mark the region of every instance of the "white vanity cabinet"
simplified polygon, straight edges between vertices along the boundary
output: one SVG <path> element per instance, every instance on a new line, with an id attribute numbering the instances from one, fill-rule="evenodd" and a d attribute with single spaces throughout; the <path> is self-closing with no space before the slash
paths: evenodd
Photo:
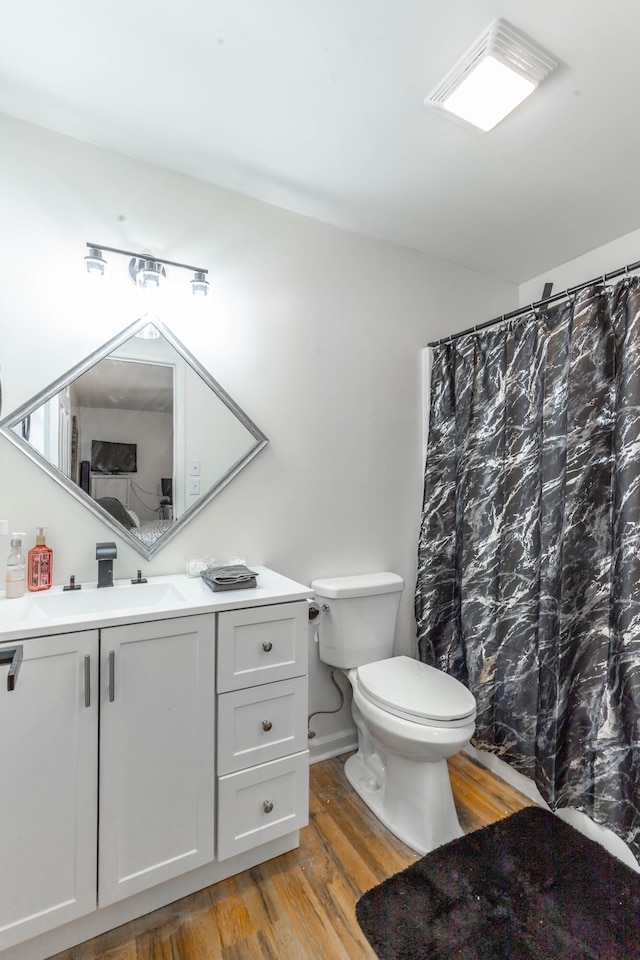
<path id="1" fill-rule="evenodd" d="M 69 597 L 54 587 L 49 597 L 0 602 L 0 954 L 3 960 L 40 960 L 298 846 L 300 828 L 308 822 L 307 682 L 308 588 L 260 567 L 260 589 L 214 594 L 201 582 L 182 577 L 150 578 L 154 591 L 124 583 L 108 591 L 86 589 Z M 14 689 L 7 690 L 10 651 L 20 648 L 23 657 Z"/>
<path id="2" fill-rule="evenodd" d="M 217 614 L 218 764 L 218 825 L 217 858 L 224 860 L 262 843 L 298 829 L 308 823 L 307 661 L 308 604 L 304 601 Z"/>
<path id="3" fill-rule="evenodd" d="M 99 865 L 98 904 L 102 907 L 214 860 L 214 729 L 215 709 L 214 650 L 214 616 L 206 614 L 112 627 L 101 629 L 101 689 Z"/>
<path id="4" fill-rule="evenodd" d="M 72 920 L 95 909 L 98 736 L 98 630 L 0 643 L 0 809 L 0 952 L 18 942 Z M 11 650 L 21 650 L 22 660 L 13 690 L 7 690 L 10 665 L 4 661 Z"/>

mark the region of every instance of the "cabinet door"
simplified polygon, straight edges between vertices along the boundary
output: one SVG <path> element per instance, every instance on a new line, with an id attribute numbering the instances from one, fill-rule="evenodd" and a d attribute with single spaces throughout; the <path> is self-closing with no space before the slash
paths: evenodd
<path id="1" fill-rule="evenodd" d="M 0 951 L 96 909 L 97 750 L 98 744 L 98 634 L 96 630 L 1 644 L 0 685 L 0 894 Z M 22 660 L 13 690 L 8 691 L 6 653 L 13 648 L 22 648 Z"/>
<path id="2" fill-rule="evenodd" d="M 102 629 L 101 633 L 101 685 L 102 689 L 100 779 L 99 858 L 99 906 L 104 906 L 214 860 L 214 615 L 201 615 Z"/>

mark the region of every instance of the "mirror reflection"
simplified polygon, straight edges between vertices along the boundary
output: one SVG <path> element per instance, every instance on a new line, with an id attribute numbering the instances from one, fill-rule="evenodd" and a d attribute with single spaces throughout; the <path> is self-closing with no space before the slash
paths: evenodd
<path id="1" fill-rule="evenodd" d="M 267 442 L 266 437 L 164 325 L 140 320 L 2 422 L 1 432 L 127 540 L 147 559 L 163 545 L 247 464 Z"/>

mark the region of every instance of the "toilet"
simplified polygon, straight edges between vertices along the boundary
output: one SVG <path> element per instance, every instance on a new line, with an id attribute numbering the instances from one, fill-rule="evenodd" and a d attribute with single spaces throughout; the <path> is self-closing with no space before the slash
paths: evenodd
<path id="1" fill-rule="evenodd" d="M 314 580 L 310 585 L 322 610 L 318 631 L 320 660 L 346 673 L 353 690 L 352 714 L 358 731 L 358 751 L 346 761 L 345 772 L 352 787 L 377 817 L 397 837 L 421 855 L 463 834 L 455 810 L 446 760 L 467 745 L 475 730 L 476 702 L 470 691 L 453 677 L 408 656 L 392 657 L 396 618 L 404 581 L 400 576 L 389 572 Z"/>

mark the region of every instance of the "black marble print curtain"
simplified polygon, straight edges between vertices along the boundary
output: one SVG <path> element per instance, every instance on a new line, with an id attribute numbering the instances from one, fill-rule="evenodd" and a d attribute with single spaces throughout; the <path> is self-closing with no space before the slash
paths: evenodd
<path id="1" fill-rule="evenodd" d="M 434 348 L 424 509 L 420 538 L 416 608 L 420 659 L 448 671 L 470 687 L 479 703 L 475 745 L 495 753 L 534 780 L 551 808 L 573 807 L 611 828 L 640 856 L 640 284 L 634 278 L 603 294 L 602 288 L 587 288 L 575 300 Z"/>

